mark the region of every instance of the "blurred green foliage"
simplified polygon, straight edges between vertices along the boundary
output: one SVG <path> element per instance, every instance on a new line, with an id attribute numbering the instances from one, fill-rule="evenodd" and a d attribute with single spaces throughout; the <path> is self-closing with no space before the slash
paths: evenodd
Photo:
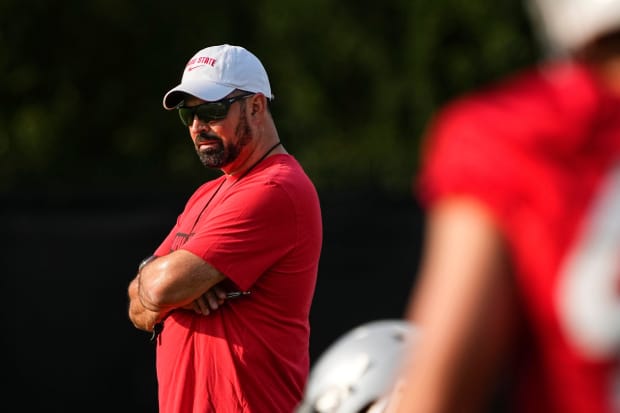
<path id="1" fill-rule="evenodd" d="M 179 2 L 100 0 L 44 1 L 0 0 L 0 75 L 2 103 L 0 110 L 0 192 L 38 189 L 70 191 L 88 187 L 113 190 L 191 188 L 214 174 L 201 168 L 187 134 L 175 113 L 163 110 L 161 103 L 164 93 L 179 82 L 184 64 L 200 48 L 221 43 L 240 44 L 256 54 L 267 68 L 276 98 L 273 109 L 281 138 L 288 150 L 300 160 L 320 190 L 353 190 L 364 187 L 375 187 L 394 192 L 408 191 L 416 169 L 420 138 L 432 113 L 446 100 L 534 61 L 539 53 L 519 0 L 385 0 L 381 2 L 345 0 L 275 0 L 204 2 L 187 0 Z"/>

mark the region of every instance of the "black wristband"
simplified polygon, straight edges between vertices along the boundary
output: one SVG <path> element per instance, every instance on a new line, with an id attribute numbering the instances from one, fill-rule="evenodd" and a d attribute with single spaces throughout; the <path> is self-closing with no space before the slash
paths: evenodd
<path id="1" fill-rule="evenodd" d="M 139 272 L 149 263 L 155 259 L 158 258 L 156 255 L 152 255 L 143 259 L 140 263 L 138 267 L 138 272 Z"/>

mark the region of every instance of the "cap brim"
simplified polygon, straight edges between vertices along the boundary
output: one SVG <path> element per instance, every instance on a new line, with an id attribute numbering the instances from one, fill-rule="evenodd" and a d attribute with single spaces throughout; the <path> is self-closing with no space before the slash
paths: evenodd
<path id="1" fill-rule="evenodd" d="M 216 101 L 223 98 L 232 92 L 235 88 L 202 80 L 197 82 L 186 81 L 167 92 L 163 99 L 163 105 L 165 109 L 170 110 L 174 109 L 184 100 L 186 95 L 190 95 L 206 101 Z"/>

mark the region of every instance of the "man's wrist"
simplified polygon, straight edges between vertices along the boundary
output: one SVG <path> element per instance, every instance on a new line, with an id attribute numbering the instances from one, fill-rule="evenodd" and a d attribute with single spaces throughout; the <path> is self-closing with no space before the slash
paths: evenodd
<path id="1" fill-rule="evenodd" d="M 157 258 L 159 258 L 155 255 L 152 255 L 145 258 L 139 263 L 138 268 L 138 273 L 148 264 Z"/>

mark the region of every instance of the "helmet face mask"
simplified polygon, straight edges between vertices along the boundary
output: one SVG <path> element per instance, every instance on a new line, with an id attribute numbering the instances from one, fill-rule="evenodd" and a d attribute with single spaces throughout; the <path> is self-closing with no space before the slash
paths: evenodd
<path id="1" fill-rule="evenodd" d="M 341 413 L 382 412 L 386 403 L 382 399 L 391 388 L 397 374 L 407 347 L 414 336 L 414 327 L 404 320 L 380 320 L 361 325 L 346 333 L 333 343 L 319 358 L 311 370 L 305 390 L 304 398 L 295 413 Z"/>
<path id="2" fill-rule="evenodd" d="M 526 0 L 526 7 L 531 19 L 533 26 L 537 33 L 542 44 L 550 55 L 564 55 L 578 51 L 594 40 L 606 34 L 620 29 L 620 0 Z"/>

